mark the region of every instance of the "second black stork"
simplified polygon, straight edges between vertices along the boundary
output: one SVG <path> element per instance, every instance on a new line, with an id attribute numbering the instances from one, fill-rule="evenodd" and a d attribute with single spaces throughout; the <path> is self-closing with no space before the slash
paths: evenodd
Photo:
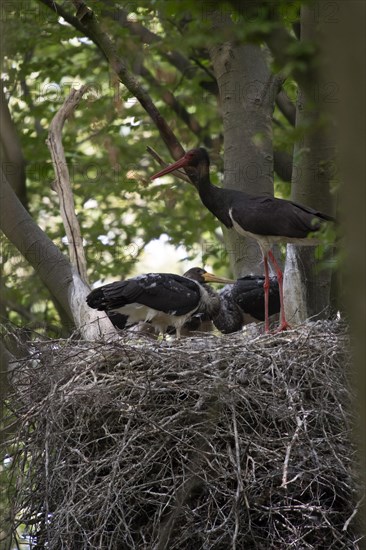
<path id="1" fill-rule="evenodd" d="M 313 245 L 318 243 L 315 238 L 309 238 L 309 233 L 318 231 L 323 221 L 334 221 L 334 218 L 316 210 L 290 201 L 267 196 L 257 196 L 248 194 L 244 192 L 219 188 L 211 183 L 209 173 L 210 160 L 207 151 L 203 148 L 197 148 L 189 151 L 179 160 L 153 175 L 152 180 L 181 168 L 194 168 L 194 181 L 203 204 L 228 228 L 234 228 L 240 235 L 252 237 L 257 241 L 263 254 L 265 279 L 264 285 L 265 295 L 265 332 L 269 331 L 268 303 L 269 297 L 269 260 L 273 265 L 276 273 L 279 286 L 281 313 L 279 330 L 284 330 L 289 327 L 285 317 L 283 297 L 283 274 L 275 259 L 271 249 L 274 244 L 280 242 L 304 245 Z"/>
<path id="2" fill-rule="evenodd" d="M 118 314 L 118 328 L 125 328 L 141 322 L 151 323 L 158 332 L 164 333 L 169 326 L 175 327 L 178 339 L 180 336 L 180 331 L 185 322 L 194 314 L 199 312 L 206 313 L 210 316 L 218 312 L 220 302 L 217 294 L 205 284 L 209 282 L 226 283 L 234 283 L 234 281 L 211 274 L 200 268 L 192 268 L 182 276 L 168 273 L 148 273 L 122 281 L 113 282 L 92 290 L 87 297 L 86 302 L 92 308 L 109 313 Z M 112 314 L 110 322 L 114 322 Z"/>
<path id="3" fill-rule="evenodd" d="M 253 322 L 264 321 L 264 277 L 250 275 L 239 278 L 234 285 L 227 285 L 219 292 L 220 304 L 220 308 L 218 314 L 213 317 L 213 322 L 216 328 L 226 335 L 240 330 L 246 325 Z M 270 276 L 269 286 L 268 314 L 271 316 L 280 312 L 279 288 L 277 278 Z"/>

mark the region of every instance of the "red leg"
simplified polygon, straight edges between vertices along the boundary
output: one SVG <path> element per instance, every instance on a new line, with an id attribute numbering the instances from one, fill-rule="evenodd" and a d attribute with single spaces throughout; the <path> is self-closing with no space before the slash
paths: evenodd
<path id="1" fill-rule="evenodd" d="M 291 328 L 287 321 L 285 317 L 284 301 L 283 296 L 283 274 L 272 252 L 273 251 L 269 251 L 268 256 L 273 265 L 276 272 L 278 282 L 279 286 L 280 302 L 281 313 L 280 314 L 280 323 L 278 331 L 287 330 L 285 329 Z"/>
<path id="2" fill-rule="evenodd" d="M 269 279 L 269 271 L 267 255 L 263 253 L 264 262 L 265 280 L 263 286 L 264 290 L 265 306 L 265 332 L 268 333 L 269 331 L 269 288 L 270 284 Z"/>

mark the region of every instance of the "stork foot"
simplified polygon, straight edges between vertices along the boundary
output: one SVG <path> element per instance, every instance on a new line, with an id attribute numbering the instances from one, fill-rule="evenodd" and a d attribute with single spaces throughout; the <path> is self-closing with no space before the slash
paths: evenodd
<path id="1" fill-rule="evenodd" d="M 292 327 L 286 322 L 288 321 L 282 321 L 279 326 L 274 332 L 276 333 L 281 332 L 287 330 L 291 330 Z"/>

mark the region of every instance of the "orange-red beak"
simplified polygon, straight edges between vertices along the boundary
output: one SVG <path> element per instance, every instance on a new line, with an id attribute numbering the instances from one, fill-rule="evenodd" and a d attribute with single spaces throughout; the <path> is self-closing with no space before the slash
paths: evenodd
<path id="1" fill-rule="evenodd" d="M 183 157 L 174 163 L 169 165 L 157 173 L 152 176 L 151 179 L 152 180 L 172 172 L 187 165 L 188 164 L 188 160 L 184 155 Z"/>

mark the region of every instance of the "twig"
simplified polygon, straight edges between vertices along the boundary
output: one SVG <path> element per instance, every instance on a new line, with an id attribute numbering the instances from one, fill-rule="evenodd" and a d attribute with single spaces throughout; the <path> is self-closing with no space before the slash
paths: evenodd
<path id="1" fill-rule="evenodd" d="M 235 466 L 237 477 L 237 486 L 235 496 L 236 511 L 235 512 L 235 527 L 232 539 L 232 550 L 236 550 L 237 546 L 237 539 L 240 527 L 240 523 L 239 504 L 240 498 L 243 491 L 243 487 L 241 469 L 241 461 L 240 446 L 236 416 L 236 412 L 234 407 L 232 407 L 232 419 L 233 429 L 235 444 Z"/>
<path id="2" fill-rule="evenodd" d="M 356 504 L 356 505 L 352 513 L 346 521 L 342 529 L 343 532 L 347 530 L 352 520 L 358 512 L 359 508 L 363 501 L 365 497 L 363 496 Z"/>
<path id="3" fill-rule="evenodd" d="M 291 480 L 287 482 L 288 467 L 291 451 L 295 441 L 298 438 L 300 430 L 306 418 L 305 414 L 303 419 L 297 418 L 297 426 L 292 438 L 290 442 L 287 447 L 285 457 L 283 471 L 282 479 L 281 488 L 285 488 L 290 482 L 295 480 L 296 476 Z"/>
<path id="4" fill-rule="evenodd" d="M 84 26 L 89 35 L 101 50 L 120 80 L 126 87 L 137 99 L 156 125 L 161 137 L 167 146 L 174 159 L 179 159 L 184 153 L 183 147 L 168 124 L 155 105 L 147 91 L 141 85 L 136 77 L 127 69 L 127 64 L 123 58 L 117 55 L 114 45 L 108 35 L 102 29 L 93 11 L 86 4 L 83 0 L 72 0 L 77 10 L 77 17 Z"/>

